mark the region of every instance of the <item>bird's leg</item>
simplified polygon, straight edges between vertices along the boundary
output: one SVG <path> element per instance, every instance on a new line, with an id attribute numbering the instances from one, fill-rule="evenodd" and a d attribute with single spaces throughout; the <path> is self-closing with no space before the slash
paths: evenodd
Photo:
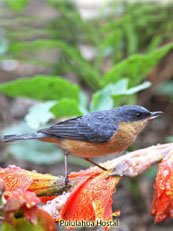
<path id="1" fill-rule="evenodd" d="M 64 183 L 64 187 L 66 187 L 68 182 L 69 182 L 68 177 L 68 167 L 67 162 L 69 153 L 67 152 L 69 151 L 65 151 L 64 153 L 64 157 L 65 169 L 65 176 Z"/>
<path id="2" fill-rule="evenodd" d="M 92 161 L 88 158 L 85 158 L 85 160 L 98 167 L 105 171 L 109 171 L 107 169 Z"/>

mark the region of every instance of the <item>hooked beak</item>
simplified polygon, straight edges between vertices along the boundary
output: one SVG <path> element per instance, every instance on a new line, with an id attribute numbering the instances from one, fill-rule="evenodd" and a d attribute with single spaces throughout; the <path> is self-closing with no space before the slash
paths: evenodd
<path id="1" fill-rule="evenodd" d="M 156 118 L 162 115 L 164 113 L 162 111 L 158 111 L 156 112 L 151 112 L 151 114 L 148 119 L 151 120 Z"/>

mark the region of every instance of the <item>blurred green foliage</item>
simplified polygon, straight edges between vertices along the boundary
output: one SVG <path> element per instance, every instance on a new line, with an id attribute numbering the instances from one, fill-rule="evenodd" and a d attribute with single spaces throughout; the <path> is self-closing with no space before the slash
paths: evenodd
<path id="1" fill-rule="evenodd" d="M 132 88 L 129 88 L 129 79 L 125 78 L 120 79 L 120 80 L 113 84 L 107 84 L 104 88 L 100 90 L 95 92 L 92 97 L 90 109 L 91 109 L 91 111 L 103 110 L 107 110 L 111 109 L 116 106 L 120 106 L 128 102 L 128 104 L 133 104 L 137 101 L 135 99 L 130 97 L 132 95 L 136 94 L 136 93 L 149 87 L 150 86 L 150 82 L 147 82 L 147 81 Z M 128 95 L 128 99 L 127 101 L 127 97 Z"/>
<path id="2" fill-rule="evenodd" d="M 28 2 L 28 0 L 5 0 L 4 2 L 12 9 L 15 11 L 19 12 L 24 9 L 25 6 Z"/>
<path id="3" fill-rule="evenodd" d="M 156 92 L 157 94 L 162 95 L 166 95 L 171 102 L 173 102 L 173 81 L 170 80 L 170 81 L 165 82 L 161 84 L 158 86 L 157 85 Z"/>
<path id="4" fill-rule="evenodd" d="M 173 49 L 173 43 L 164 46 L 158 49 L 148 53 L 144 54 L 138 54 L 132 55 L 127 58 L 113 67 L 113 68 L 106 73 L 103 79 L 103 84 L 105 85 L 108 83 L 112 82 L 116 82 L 122 78 L 124 77 L 128 78 L 130 82 L 130 86 L 134 86 L 139 83 L 146 77 L 149 72 L 159 61 L 164 56 L 172 49 Z"/>
<path id="5" fill-rule="evenodd" d="M 42 101 L 30 108 L 28 113 L 25 118 L 26 123 L 32 128 L 37 129 L 46 124 L 50 119 L 75 116 L 79 116 L 90 111 L 109 109 L 126 104 L 133 104 L 137 103 L 137 92 L 145 89 L 150 86 L 150 82 L 142 82 L 150 71 L 169 51 L 173 49 L 173 45 L 170 41 L 172 31 L 171 28 L 170 15 L 173 8 L 173 4 L 149 4 L 135 3 L 131 4 L 127 2 L 114 1 L 100 10 L 98 17 L 90 20 L 84 20 L 81 16 L 75 4 L 71 1 L 47 0 L 48 6 L 53 8 L 57 13 L 53 19 L 49 19 L 32 16 L 22 13 L 25 6 L 30 0 L 4 0 L 5 7 L 9 10 L 13 10 L 14 17 L 12 21 L 5 13 L 0 23 L 0 28 L 4 29 L 6 35 L 0 36 L 0 61 L 11 59 L 18 60 L 22 62 L 31 63 L 37 66 L 49 67 L 50 71 L 49 76 L 45 75 L 37 75 L 31 78 L 23 78 L 0 85 L 0 92 L 12 97 L 24 97 Z M 62 77 L 68 76 L 73 73 L 80 81 L 82 85 L 72 84 Z M 81 45 L 95 51 L 90 58 L 86 57 L 81 50 Z M 52 60 L 48 58 L 53 52 L 57 57 Z M 27 146 L 28 153 L 35 152 Z M 91 95 L 85 93 L 84 88 L 91 92 Z M 13 148 L 15 144 L 11 144 L 12 152 L 16 153 Z M 46 55 L 37 55 L 44 51 Z M 28 160 L 33 161 L 27 154 Z M 19 153 L 26 153 L 20 150 Z"/>
<path id="6" fill-rule="evenodd" d="M 23 16 L 22 9 L 29 1 L 23 0 L 18 1 L 12 0 L 3 0 L 6 4 L 16 11 L 15 17 L 12 21 L 4 15 L 3 19 L 0 23 L 0 27 L 5 27 L 6 38 L 9 42 L 8 49 L 0 59 L 15 59 L 32 63 L 36 65 L 47 66 L 51 68 L 53 76 L 63 76 L 71 72 L 75 74 L 90 87 L 95 90 L 101 88 L 101 78 L 104 85 L 109 82 L 116 81 L 121 78 L 132 78 L 133 85 L 140 83 L 153 66 L 160 60 L 162 54 L 152 53 L 152 51 L 170 39 L 172 35 L 172 30 L 170 17 L 173 4 L 147 4 L 137 3 L 131 4 L 127 1 L 125 5 L 122 1 L 114 1 L 103 8 L 97 18 L 87 21 L 81 17 L 77 8 L 73 2 L 69 0 L 63 1 L 52 0 L 47 0 L 48 5 L 57 11 L 57 15 L 52 19 L 34 17 L 27 15 Z M 87 60 L 81 53 L 80 45 L 87 45 L 96 50 L 91 60 Z M 57 58 L 53 61 L 45 57 L 40 58 L 37 54 L 41 50 L 45 50 L 49 53 L 57 51 Z M 108 71 L 104 67 L 108 58 L 110 63 L 110 71 Z M 135 53 L 145 53 L 143 56 Z"/>
<path id="7" fill-rule="evenodd" d="M 69 98 L 78 100 L 79 88 L 77 85 L 73 85 L 68 82 L 68 81 L 58 77 L 54 78 L 47 76 L 36 76 L 33 78 L 27 78 L 19 79 L 0 85 L 0 91 L 9 96 L 14 97 L 21 97 L 30 98 L 42 101 L 51 100 L 59 100 L 65 98 Z"/>
<path id="8" fill-rule="evenodd" d="M 171 143 L 172 141 L 173 143 L 173 136 L 168 136 L 166 141 Z"/>
<path id="9" fill-rule="evenodd" d="M 168 80 L 170 81 L 167 81 L 163 83 L 162 83 L 158 86 L 155 88 L 155 93 L 158 95 L 165 95 L 172 104 L 173 100 L 173 82 L 172 80 Z M 173 135 L 169 136 L 166 138 L 166 142 L 173 142 L 173 136 L 171 136 Z"/>

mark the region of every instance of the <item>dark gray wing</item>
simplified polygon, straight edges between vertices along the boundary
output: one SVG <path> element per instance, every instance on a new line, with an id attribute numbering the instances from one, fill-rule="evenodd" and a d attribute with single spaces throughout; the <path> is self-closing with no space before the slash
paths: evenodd
<path id="1" fill-rule="evenodd" d="M 111 112 L 110 115 L 107 111 L 103 111 L 101 112 L 93 112 L 83 116 L 61 122 L 47 129 L 40 130 L 40 132 L 53 135 L 59 137 L 65 138 L 69 138 L 77 140 L 92 142 L 104 142 L 109 140 L 112 136 L 118 127 L 111 115 Z"/>

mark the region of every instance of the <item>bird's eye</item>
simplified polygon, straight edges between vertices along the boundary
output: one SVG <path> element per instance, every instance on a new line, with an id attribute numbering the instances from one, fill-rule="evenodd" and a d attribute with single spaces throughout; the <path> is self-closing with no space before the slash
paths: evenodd
<path id="1" fill-rule="evenodd" d="M 138 112 L 137 114 L 136 112 L 136 116 L 139 118 L 141 115 L 142 114 Z"/>

